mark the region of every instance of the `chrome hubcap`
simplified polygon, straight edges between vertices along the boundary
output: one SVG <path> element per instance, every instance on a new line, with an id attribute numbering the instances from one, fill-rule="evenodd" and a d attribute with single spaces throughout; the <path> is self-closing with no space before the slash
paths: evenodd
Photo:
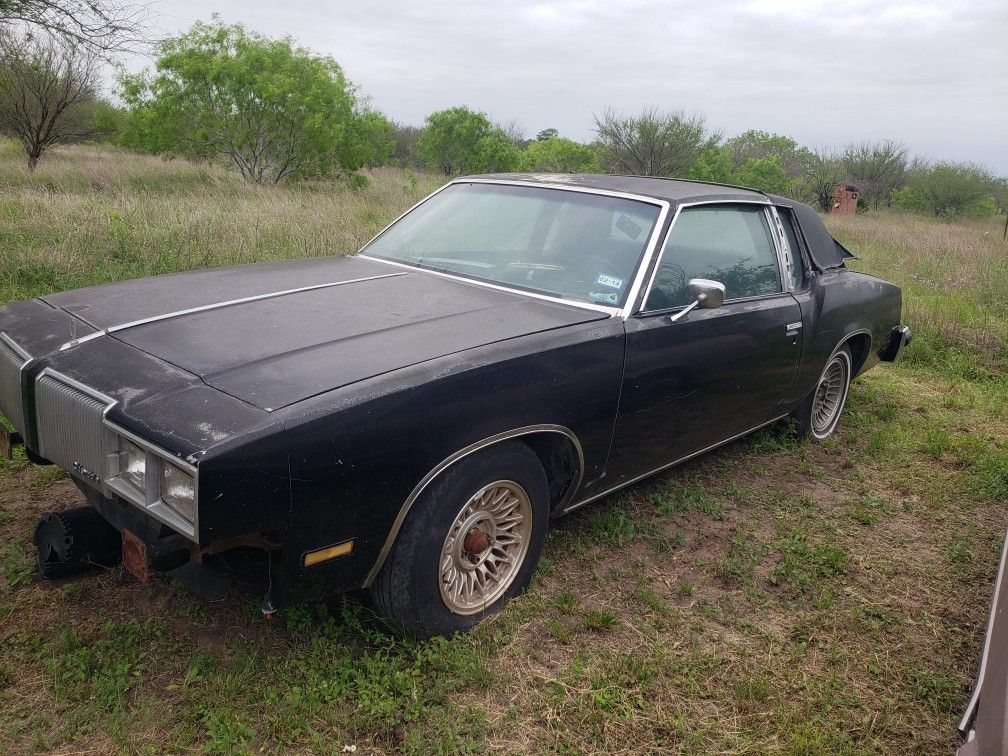
<path id="1" fill-rule="evenodd" d="M 511 481 L 497 481 L 482 488 L 469 499 L 457 515 L 445 539 L 440 558 L 440 593 L 447 607 L 454 613 L 466 615 L 484 610 L 502 596 L 513 582 L 525 558 L 532 530 L 532 510 L 528 495 L 520 485 Z"/>
<path id="2" fill-rule="evenodd" d="M 846 390 L 847 376 L 847 364 L 841 356 L 835 356 L 830 362 L 824 372 L 817 388 L 812 410 L 812 429 L 818 435 L 823 435 L 829 433 L 841 410 Z"/>

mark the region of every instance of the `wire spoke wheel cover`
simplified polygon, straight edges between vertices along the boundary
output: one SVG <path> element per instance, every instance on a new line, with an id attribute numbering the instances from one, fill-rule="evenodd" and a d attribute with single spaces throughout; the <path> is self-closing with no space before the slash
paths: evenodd
<path id="1" fill-rule="evenodd" d="M 533 528 L 533 516 L 530 498 L 523 487 L 512 481 L 501 480 L 488 484 L 472 495 L 461 509 L 450 527 L 441 551 L 439 569 L 441 597 L 450 611 L 462 615 L 471 615 L 489 608 L 508 590 L 518 573 L 528 550 Z"/>
<path id="2" fill-rule="evenodd" d="M 850 363 L 846 352 L 838 352 L 830 360 L 823 372 L 816 388 L 815 395 L 812 405 L 811 427 L 814 435 L 819 438 L 823 438 L 831 433 L 836 425 L 845 401 L 849 383 Z"/>

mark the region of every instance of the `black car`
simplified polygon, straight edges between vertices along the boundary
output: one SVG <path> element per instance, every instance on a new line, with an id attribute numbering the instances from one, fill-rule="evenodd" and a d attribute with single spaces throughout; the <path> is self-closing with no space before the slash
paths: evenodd
<path id="1" fill-rule="evenodd" d="M 734 187 L 651 178 L 611 176 L 495 175 L 456 179 L 409 210 L 356 255 L 196 271 L 81 289 L 8 305 L 0 310 L 0 406 L 33 461 L 65 468 L 86 496 L 89 508 L 45 517 L 36 534 L 43 574 L 97 552 L 105 527 L 134 574 L 163 569 L 207 596 L 221 594 L 236 563 L 258 553 L 269 574 L 265 611 L 359 587 L 369 589 L 377 605 L 419 636 L 469 628 L 527 586 L 552 518 L 789 415 L 815 440 L 831 436 L 842 413 L 850 379 L 882 360 L 893 360 L 909 339 L 897 286 L 845 268 L 848 252 L 832 238 L 812 208 L 788 199 Z"/>

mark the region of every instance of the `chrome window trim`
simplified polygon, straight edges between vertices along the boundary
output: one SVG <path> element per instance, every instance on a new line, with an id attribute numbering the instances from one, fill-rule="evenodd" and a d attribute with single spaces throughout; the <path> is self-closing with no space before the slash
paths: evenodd
<path id="1" fill-rule="evenodd" d="M 104 481 L 107 488 L 119 497 L 127 501 L 166 525 L 196 541 L 199 533 L 199 484 L 198 467 L 110 421 L 105 418 L 104 425 L 111 438 L 106 457 L 107 467 Z M 160 493 L 162 466 L 166 463 L 171 464 L 193 477 L 195 519 L 192 523 L 162 501 Z M 117 437 L 122 437 L 140 447 L 147 455 L 145 476 L 150 476 L 150 464 L 152 457 L 156 461 L 155 484 L 148 482 L 146 491 L 141 492 L 129 483 L 119 477 Z"/>
<path id="2" fill-rule="evenodd" d="M 783 291 L 767 294 L 757 295 L 724 300 L 723 305 L 736 304 L 760 301 L 784 297 L 791 298 L 791 292 Z M 662 315 L 669 315 L 681 310 L 689 305 L 679 305 L 672 307 L 652 310 L 640 311 L 634 317 L 641 319 Z"/>
<path id="3" fill-rule="evenodd" d="M 764 215 L 767 225 L 767 229 L 777 262 L 778 281 L 781 293 L 790 293 L 791 289 L 789 282 L 785 280 L 785 267 L 783 261 L 783 251 L 781 246 L 779 237 L 783 231 L 779 228 L 772 204 L 764 208 Z"/>
<path id="4" fill-rule="evenodd" d="M 565 515 L 578 509 L 585 505 L 597 500 L 617 491 L 705 453 L 743 437 L 787 417 L 786 413 L 726 439 L 722 440 L 670 462 L 662 465 L 650 471 L 634 477 L 617 485 L 572 504 L 563 510 L 560 515 Z"/>
<path id="5" fill-rule="evenodd" d="M 510 293 L 519 294 L 545 301 L 577 307 L 605 313 L 611 316 L 618 315 L 621 309 L 618 308 L 567 299 L 509 287 L 463 276 L 389 260 L 358 253 L 356 256 L 367 260 L 410 269 L 422 273 L 430 274 L 441 277 Z"/>
<path id="6" fill-rule="evenodd" d="M 381 230 L 358 251 L 357 256 L 370 260 L 408 268 L 486 287 L 540 299 L 606 313 L 626 320 L 632 312 L 634 302 L 639 292 L 643 276 L 649 265 L 662 234 L 663 227 L 672 203 L 658 198 L 625 192 L 559 183 L 522 180 L 471 178 L 457 178 L 442 186 L 419 201 Z M 659 212 L 641 258 L 634 272 L 624 305 L 620 307 L 612 307 L 547 295 L 411 265 L 397 261 L 393 261 L 367 255 L 366 250 L 370 245 L 404 217 L 442 191 L 453 185 L 472 183 L 511 186 L 523 186 L 613 197 L 646 203 L 659 207 Z"/>
<path id="7" fill-rule="evenodd" d="M 541 424 L 526 426 L 499 433 L 469 445 L 447 457 L 427 473 L 413 489 L 401 507 L 378 556 L 365 579 L 363 587 L 370 587 L 383 566 L 403 524 L 412 506 L 430 483 L 449 467 L 467 456 L 503 441 L 537 433 L 555 433 L 566 437 L 575 448 L 578 459 L 577 478 L 567 494 L 568 498 L 576 493 L 583 479 L 585 466 L 582 446 L 575 433 L 565 426 L 552 424 Z"/>
<path id="8" fill-rule="evenodd" d="M 389 273 L 346 280 L 330 282 L 283 290 L 213 303 L 171 312 L 110 326 L 65 343 L 60 346 L 59 351 L 64 351 L 101 336 L 143 325 L 216 309 L 299 293 L 348 284 L 362 282 L 403 275 L 405 273 Z"/>
<path id="9" fill-rule="evenodd" d="M 765 208 L 773 206 L 769 200 L 740 199 L 728 200 L 721 199 L 679 203 L 676 206 L 675 212 L 663 239 L 662 246 L 650 274 L 645 292 L 636 309 L 637 314 L 647 315 L 654 313 L 681 309 L 682 306 L 649 311 L 644 309 L 648 297 L 653 287 L 659 265 L 676 222 L 684 209 L 693 207 L 711 205 L 737 205 L 744 204 L 761 206 Z M 778 277 L 782 287 L 782 291 L 764 295 L 726 299 L 724 303 L 727 304 L 786 293 L 783 286 L 783 275 L 781 270 L 779 249 L 775 242 L 774 246 L 778 261 Z M 771 233 L 771 240 L 774 237 L 771 220 L 767 218 Z"/>
<path id="10" fill-rule="evenodd" d="M 791 250 L 777 207 L 771 204 L 768 209 L 768 213 L 771 217 L 771 226 L 776 230 L 775 241 L 778 248 L 779 266 L 781 271 L 782 289 L 791 294 L 798 289 L 792 282 L 788 272 L 790 268 L 796 266 L 802 269 L 804 275 L 804 265 L 800 251 Z"/>

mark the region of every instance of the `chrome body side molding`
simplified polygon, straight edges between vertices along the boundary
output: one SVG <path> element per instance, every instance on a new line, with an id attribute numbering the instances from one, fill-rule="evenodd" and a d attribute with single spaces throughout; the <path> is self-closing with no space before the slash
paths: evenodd
<path id="1" fill-rule="evenodd" d="M 578 459 L 578 469 L 576 479 L 570 490 L 570 495 L 574 494 L 580 486 L 584 473 L 584 457 L 581 444 L 573 431 L 561 425 L 549 424 L 543 424 L 522 427 L 499 433 L 465 447 L 446 458 L 425 475 L 423 479 L 416 485 L 402 506 L 388 534 L 377 559 L 366 577 L 363 587 L 369 587 L 378 575 L 412 506 L 429 484 L 439 475 L 456 462 L 474 453 L 506 440 L 539 433 L 552 433 L 561 435 L 571 442 L 576 451 Z"/>
<path id="2" fill-rule="evenodd" d="M 740 438 L 778 421 L 787 416 L 785 413 L 750 429 L 679 458 L 603 491 L 568 506 L 560 514 L 567 514 L 585 505 L 647 478 Z"/>

